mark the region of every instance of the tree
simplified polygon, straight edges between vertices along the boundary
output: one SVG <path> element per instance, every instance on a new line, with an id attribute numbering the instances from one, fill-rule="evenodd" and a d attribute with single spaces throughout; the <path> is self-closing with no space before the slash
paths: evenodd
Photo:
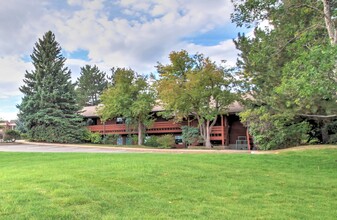
<path id="1" fill-rule="evenodd" d="M 113 85 L 103 92 L 101 98 L 103 106 L 99 109 L 99 113 L 103 121 L 114 118 L 119 117 L 125 118 L 128 124 L 137 126 L 138 134 L 138 145 L 142 145 L 143 143 L 145 128 L 150 119 L 150 113 L 155 103 L 155 94 L 148 84 L 145 76 L 138 75 L 137 73 L 130 69 L 120 68 L 113 68 L 112 78 Z"/>
<path id="2" fill-rule="evenodd" d="M 88 65 L 83 66 L 81 69 L 80 77 L 77 80 L 77 86 L 76 91 L 78 99 L 78 102 L 80 106 L 92 105 L 96 105 L 100 102 L 99 98 L 103 91 L 103 90 L 107 88 L 107 82 L 106 75 L 105 73 L 100 71 L 96 65 L 92 66 Z"/>
<path id="3" fill-rule="evenodd" d="M 261 148 L 270 148 L 285 147 L 297 144 L 300 140 L 294 142 L 289 136 L 294 136 L 297 130 L 296 136 L 301 137 L 310 130 L 308 123 L 321 128 L 321 139 L 324 143 L 328 142 L 328 135 L 325 128 L 330 120 L 336 117 L 336 91 L 337 87 L 336 74 L 336 67 L 337 53 L 335 43 L 336 27 L 333 19 L 337 12 L 336 10 L 337 2 L 333 1 L 292 0 L 284 1 L 269 0 L 265 1 L 253 0 L 238 1 L 233 0 L 235 11 L 232 15 L 232 20 L 239 26 L 255 27 L 254 36 L 250 38 L 240 34 L 235 42 L 236 46 L 241 52 L 238 65 L 241 69 L 239 75 L 242 80 L 242 90 L 249 93 L 253 98 L 248 101 L 246 112 L 242 113 L 243 118 L 250 127 L 250 131 L 259 139 Z M 269 27 L 260 27 L 263 21 L 269 22 Z M 275 143 L 266 147 L 267 141 L 262 140 L 268 140 Z"/>
<path id="4" fill-rule="evenodd" d="M 210 136 L 212 129 L 217 120 L 218 115 L 226 113 L 229 105 L 234 102 L 235 96 L 231 91 L 231 86 L 232 80 L 229 69 L 226 69 L 222 66 L 217 65 L 208 58 L 205 58 L 201 53 L 191 57 L 185 50 L 178 52 L 172 52 L 169 56 L 171 63 L 167 65 L 158 64 L 156 68 L 161 77 L 157 82 L 157 89 L 160 100 L 164 103 L 164 108 L 172 112 L 176 120 L 179 121 L 192 115 L 198 120 L 200 135 L 203 137 L 206 148 L 211 148 Z"/>
<path id="5" fill-rule="evenodd" d="M 19 119 L 28 131 L 28 138 L 35 141 L 58 142 L 68 143 L 79 142 L 82 136 L 81 123 L 82 125 L 82 119 L 78 113 L 80 109 L 76 102 L 76 98 L 74 86 L 71 82 L 70 75 L 71 74 L 67 67 L 63 67 L 66 59 L 61 55 L 61 48 L 55 39 L 55 35 L 49 30 L 35 45 L 31 58 L 34 68 L 31 72 L 26 71 L 24 80 L 24 85 L 19 88 L 23 95 L 21 104 L 17 106 L 20 110 L 19 115 Z"/>

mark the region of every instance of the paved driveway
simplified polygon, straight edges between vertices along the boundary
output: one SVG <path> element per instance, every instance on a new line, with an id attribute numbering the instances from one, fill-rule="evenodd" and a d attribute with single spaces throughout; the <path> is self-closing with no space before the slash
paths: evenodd
<path id="1" fill-rule="evenodd" d="M 92 147 L 81 147 L 69 146 L 47 145 L 39 145 L 33 144 L 35 145 L 25 144 L 0 144 L 0 151 L 5 152 L 66 152 L 76 152 L 97 153 L 125 153 L 129 152 L 125 150 L 113 149 L 104 149 Z"/>

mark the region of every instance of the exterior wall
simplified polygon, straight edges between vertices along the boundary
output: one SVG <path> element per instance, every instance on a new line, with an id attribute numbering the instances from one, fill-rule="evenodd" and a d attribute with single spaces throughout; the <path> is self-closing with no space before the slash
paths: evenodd
<path id="1" fill-rule="evenodd" d="M 238 116 L 234 115 L 222 115 L 224 116 L 219 116 L 215 125 L 212 130 L 211 136 L 211 140 L 212 144 L 217 145 L 225 146 L 226 145 L 235 145 L 237 140 L 239 136 L 247 136 L 247 131 L 243 124 L 240 121 Z M 182 134 L 181 126 L 193 126 L 197 128 L 198 124 L 196 120 L 187 120 L 180 123 L 176 123 L 172 120 L 167 120 L 161 117 L 157 117 L 152 125 L 145 130 L 148 135 L 158 135 L 171 134 L 177 136 Z M 127 143 L 126 142 L 125 136 L 132 134 L 137 134 L 137 129 L 132 128 L 128 128 L 125 124 L 117 124 L 115 119 L 107 121 L 105 124 L 102 124 L 99 118 L 96 118 L 97 125 L 88 126 L 89 130 L 93 132 L 98 132 L 102 134 L 120 134 L 123 138 L 123 144 Z"/>

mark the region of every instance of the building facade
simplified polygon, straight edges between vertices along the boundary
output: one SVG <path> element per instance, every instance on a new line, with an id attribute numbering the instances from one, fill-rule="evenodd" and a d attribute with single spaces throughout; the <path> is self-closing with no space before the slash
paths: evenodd
<path id="1" fill-rule="evenodd" d="M 241 123 L 237 113 L 242 111 L 242 106 L 235 102 L 229 109 L 228 114 L 219 116 L 215 124 L 212 129 L 211 138 L 211 143 L 215 146 L 224 146 L 225 149 L 252 149 L 252 139 L 248 133 L 247 128 Z M 116 134 L 120 135 L 120 139 L 116 142 L 119 144 L 129 144 L 128 135 L 137 134 L 137 130 L 127 126 L 122 118 L 115 118 L 104 123 L 102 122 L 97 113 L 96 106 L 88 106 L 83 109 L 81 114 L 83 115 L 87 123 L 88 129 L 92 132 L 97 132 L 103 135 L 112 134 Z M 182 131 L 181 126 L 190 126 L 197 127 L 197 121 L 191 118 L 178 123 L 173 120 L 169 120 L 162 117 L 158 113 L 163 110 L 159 106 L 153 107 L 152 113 L 154 120 L 151 126 L 146 128 L 146 136 L 171 134 L 175 137 L 176 143 L 176 147 L 185 147 L 181 140 Z"/>

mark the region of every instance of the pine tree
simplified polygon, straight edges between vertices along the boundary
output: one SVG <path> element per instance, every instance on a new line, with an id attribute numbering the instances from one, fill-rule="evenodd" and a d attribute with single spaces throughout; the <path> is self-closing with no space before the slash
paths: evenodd
<path id="1" fill-rule="evenodd" d="M 71 82 L 70 70 L 63 66 L 66 60 L 61 53 L 61 48 L 55 38 L 55 36 L 50 30 L 36 43 L 31 56 L 34 70 L 30 72 L 26 71 L 24 80 L 24 84 L 20 89 L 24 96 L 21 103 L 18 107 L 20 111 L 19 118 L 23 123 L 28 132 L 27 134 L 30 139 L 34 141 L 57 142 L 68 143 L 79 142 L 81 138 L 82 132 L 81 125 L 82 119 L 78 113 L 79 107 L 76 103 L 76 96 L 74 86 Z"/>
<path id="2" fill-rule="evenodd" d="M 100 71 L 96 65 L 93 66 L 87 65 L 83 67 L 82 66 L 80 76 L 77 80 L 77 87 L 76 92 L 78 97 L 78 101 L 79 105 L 83 106 L 90 105 L 96 105 L 100 102 L 99 98 L 103 91 L 103 90 L 107 88 L 107 82 L 106 75 L 105 73 Z"/>

